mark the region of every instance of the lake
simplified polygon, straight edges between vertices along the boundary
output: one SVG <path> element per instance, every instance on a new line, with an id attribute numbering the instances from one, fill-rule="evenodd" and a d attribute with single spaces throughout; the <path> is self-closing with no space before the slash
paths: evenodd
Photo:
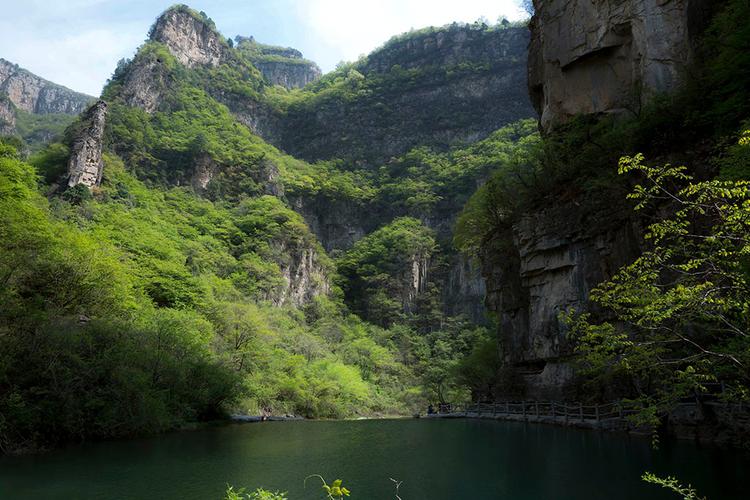
<path id="1" fill-rule="evenodd" d="M 288 491 L 291 499 L 322 499 L 319 483 L 311 479 L 305 489 L 302 481 L 309 474 L 320 474 L 331 481 L 339 476 L 352 491 L 352 499 L 395 499 L 392 477 L 403 482 L 399 493 L 404 500 L 483 499 L 539 500 L 544 499 L 678 499 L 638 479 L 645 469 L 661 475 L 671 474 L 695 486 L 711 500 L 747 498 L 750 457 L 746 452 L 676 442 L 662 443 L 660 450 L 652 450 L 648 439 L 536 424 L 483 420 L 404 419 L 392 420 L 269 422 L 220 426 L 128 441 L 105 442 L 72 447 L 37 456 L 0 457 L 0 497 L 4 499 L 171 499 L 192 500 L 221 499 L 227 484 L 252 488 L 260 486 Z"/>

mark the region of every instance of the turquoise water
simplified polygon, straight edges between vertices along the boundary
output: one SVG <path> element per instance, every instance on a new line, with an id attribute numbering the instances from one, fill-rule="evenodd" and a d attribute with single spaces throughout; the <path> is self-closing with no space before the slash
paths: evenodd
<path id="1" fill-rule="evenodd" d="M 403 481 L 400 492 L 403 500 L 478 499 L 677 499 L 638 479 L 644 470 L 673 475 L 691 483 L 712 500 L 748 498 L 750 459 L 746 452 L 698 447 L 689 443 L 663 443 L 661 449 L 653 452 L 646 439 L 551 426 L 496 421 L 407 419 L 401 420 L 269 422 L 224 426 L 130 441 L 97 443 L 55 451 L 41 456 L 0 458 L 0 499 L 221 499 L 227 483 L 250 488 L 261 486 L 289 491 L 291 499 L 320 499 L 318 484 L 311 482 L 303 489 L 304 476 L 318 473 L 330 479 L 341 477 L 352 491 L 352 499 L 395 499 L 391 477 Z"/>

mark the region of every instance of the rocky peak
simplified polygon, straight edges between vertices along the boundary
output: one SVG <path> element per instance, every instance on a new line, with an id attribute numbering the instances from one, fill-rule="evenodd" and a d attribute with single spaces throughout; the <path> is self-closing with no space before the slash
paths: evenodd
<path id="1" fill-rule="evenodd" d="M 158 18 L 150 32 L 150 39 L 164 44 L 180 63 L 188 67 L 194 67 L 198 65 L 216 66 L 222 61 L 228 48 L 222 37 L 216 30 L 212 21 L 203 14 L 198 13 L 184 5 L 178 5 L 167 10 Z"/>
<path id="2" fill-rule="evenodd" d="M 531 24 L 532 36 L 529 52 L 529 87 L 533 102 L 540 116 L 542 128 L 548 130 L 579 114 L 612 113 L 633 113 L 655 94 L 671 91 L 680 83 L 684 69 L 691 59 L 695 28 L 702 24 L 699 18 L 709 0 L 534 0 L 536 11 Z"/>
<path id="3" fill-rule="evenodd" d="M 47 114 L 51 113 L 80 114 L 95 98 L 74 91 L 46 80 L 0 57 L 0 93 L 5 94 L 16 108 L 30 113 Z"/>
<path id="4" fill-rule="evenodd" d="M 106 101 L 100 100 L 87 110 L 81 119 L 80 125 L 75 135 L 68 164 L 68 187 L 82 184 L 90 188 L 100 184 L 103 170 L 102 149 L 107 106 Z"/>

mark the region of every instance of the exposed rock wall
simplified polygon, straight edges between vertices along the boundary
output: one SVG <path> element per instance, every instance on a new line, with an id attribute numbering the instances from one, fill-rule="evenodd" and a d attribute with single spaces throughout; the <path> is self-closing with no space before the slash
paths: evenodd
<path id="1" fill-rule="evenodd" d="M 302 54 L 298 49 L 268 45 L 257 42 L 252 36 L 248 37 L 237 36 L 235 39 L 237 43 L 237 49 L 246 55 L 252 62 L 255 67 L 261 71 L 265 80 L 272 85 L 280 85 L 288 89 L 300 88 L 320 78 L 322 74 L 320 69 L 314 62 L 304 59 Z"/>
<path id="2" fill-rule="evenodd" d="M 485 280 L 481 273 L 481 265 L 459 254 L 451 257 L 447 277 L 443 291 L 443 301 L 447 314 L 454 315 L 463 314 L 476 323 L 484 323 L 486 319 L 486 312 L 484 302 L 486 295 L 486 285 Z"/>
<path id="3" fill-rule="evenodd" d="M 482 256 L 482 267 L 487 283 L 487 308 L 497 314 L 499 322 L 499 341 L 503 364 L 515 376 L 516 386 L 503 388 L 511 395 L 538 398 L 563 397 L 574 375 L 567 361 L 572 349 L 558 315 L 572 308 L 581 313 L 591 308 L 588 302 L 590 291 L 636 257 L 640 251 L 637 225 L 619 213 L 600 213 L 595 216 L 584 213 L 574 204 L 560 205 L 529 213 L 516 223 L 495 235 Z"/>
<path id="4" fill-rule="evenodd" d="M 96 99 L 84 94 L 78 93 L 39 77 L 15 64 L 0 58 L 0 93 L 7 95 L 16 108 L 31 113 L 43 114 L 56 113 L 71 114 L 75 115 L 80 113 Z"/>
<path id="5" fill-rule="evenodd" d="M 221 62 L 228 47 L 225 42 L 212 26 L 205 20 L 200 19 L 185 8 L 175 7 L 168 10 L 157 19 L 150 35 L 150 39 L 165 44 L 170 51 L 180 63 L 190 68 L 200 65 L 216 66 Z"/>
<path id="6" fill-rule="evenodd" d="M 139 55 L 131 64 L 125 76 L 120 96 L 127 105 L 141 108 L 148 113 L 152 113 L 158 109 L 171 82 L 169 74 L 162 61 L 151 57 Z"/>
<path id="7" fill-rule="evenodd" d="M 16 113 L 13 104 L 7 96 L 0 94 L 0 135 L 10 135 L 14 133 L 16 121 Z"/>
<path id="8" fill-rule="evenodd" d="M 330 284 L 327 269 L 322 265 L 320 257 L 314 248 L 291 247 L 278 243 L 276 245 L 278 253 L 285 256 L 285 261 L 280 263 L 284 284 L 278 294 L 269 298 L 276 306 L 289 305 L 300 307 L 308 303 L 317 296 L 326 295 L 330 292 Z"/>
<path id="9" fill-rule="evenodd" d="M 628 210 L 617 209 L 616 203 L 599 199 L 599 208 L 586 212 L 580 199 L 565 203 L 549 201 L 525 214 L 512 225 L 494 235 L 484 251 L 482 266 L 487 283 L 487 307 L 499 317 L 499 339 L 503 362 L 509 378 L 505 388 L 507 395 L 540 398 L 564 398 L 575 374 L 568 360 L 572 349 L 558 315 L 572 308 L 601 315 L 589 301 L 590 291 L 638 256 L 641 250 L 640 228 Z M 548 132 L 579 114 L 635 113 L 655 95 L 672 91 L 678 87 L 692 58 L 692 45 L 703 22 L 700 17 L 710 0 L 535 0 L 536 13 L 532 21 L 528 65 L 530 94 L 538 112 L 543 132 Z"/>
<path id="10" fill-rule="evenodd" d="M 301 88 L 310 83 L 319 79 L 321 75 L 321 71 L 317 65 L 291 59 L 289 60 L 279 60 L 257 61 L 253 63 L 261 72 L 266 80 L 273 85 L 279 85 L 288 89 Z"/>
<path id="11" fill-rule="evenodd" d="M 82 184 L 90 188 L 99 185 L 101 181 L 103 169 L 102 153 L 103 139 L 107 108 L 106 102 L 100 100 L 90 107 L 82 118 L 78 131 L 71 148 L 71 154 L 68 164 L 68 187 Z"/>
<path id="12" fill-rule="evenodd" d="M 534 113 L 526 89 L 526 58 L 529 33 L 526 28 L 491 30 L 467 27 L 439 29 L 392 42 L 370 55 L 350 72 L 345 85 L 338 94 L 332 92 L 322 95 L 312 103 L 306 102 L 290 108 L 281 126 L 280 147 L 291 154 L 309 160 L 344 158 L 372 164 L 380 163 L 420 145 L 444 148 L 480 140 L 496 129 L 519 119 L 533 117 Z"/>
<path id="13" fill-rule="evenodd" d="M 710 0 L 534 0 L 536 11 L 531 24 L 532 35 L 529 52 L 529 89 L 544 130 L 549 130 L 578 114 L 609 113 L 634 113 L 655 94 L 672 91 L 680 83 L 681 77 L 692 56 L 692 43 L 703 12 Z"/>

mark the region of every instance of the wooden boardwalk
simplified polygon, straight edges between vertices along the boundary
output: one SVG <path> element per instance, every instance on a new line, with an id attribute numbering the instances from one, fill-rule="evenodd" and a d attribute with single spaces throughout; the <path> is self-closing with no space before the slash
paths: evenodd
<path id="1" fill-rule="evenodd" d="M 636 426 L 629 417 L 638 411 L 621 403 L 611 403 L 596 405 L 587 405 L 582 403 L 547 401 L 505 401 L 490 403 L 473 403 L 449 409 L 443 408 L 439 413 L 424 415 L 428 418 L 478 418 L 546 423 L 596 429 L 629 431 L 635 433 L 650 433 L 649 429 Z M 737 403 L 723 403 L 715 401 L 701 403 L 716 410 L 744 416 L 750 415 L 750 408 L 747 404 Z M 685 402 L 678 405 L 679 410 L 698 411 L 699 405 L 695 402 Z"/>

